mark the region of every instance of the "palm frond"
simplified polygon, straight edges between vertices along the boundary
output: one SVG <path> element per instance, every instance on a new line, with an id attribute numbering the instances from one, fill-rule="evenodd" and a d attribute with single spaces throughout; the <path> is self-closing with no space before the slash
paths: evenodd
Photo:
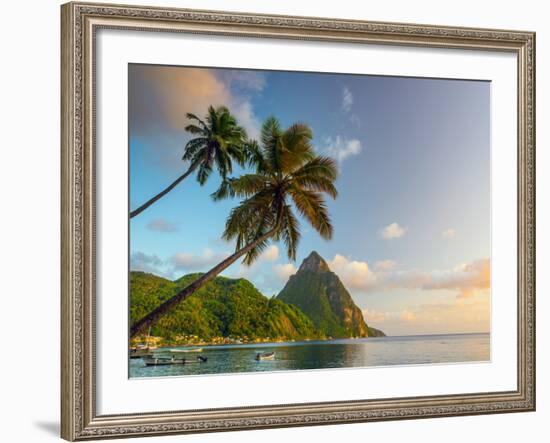
<path id="1" fill-rule="evenodd" d="M 229 216 L 226 221 L 225 230 L 221 237 L 227 240 L 231 240 L 240 235 L 247 239 L 252 238 L 256 235 L 258 225 L 261 221 L 262 215 L 271 222 L 272 217 L 268 217 L 264 208 L 269 208 L 273 199 L 271 193 L 266 191 L 262 191 L 243 201 L 236 207 L 232 209 Z"/>
<path id="2" fill-rule="evenodd" d="M 267 247 L 269 243 L 269 239 L 263 240 L 265 241 L 260 242 L 256 245 L 251 250 L 246 253 L 242 261 L 242 263 L 248 266 L 250 266 L 264 251 Z"/>
<path id="3" fill-rule="evenodd" d="M 308 161 L 314 158 L 315 154 L 311 142 L 313 135 L 311 130 L 307 125 L 301 124 L 294 124 L 284 131 L 280 139 L 280 162 L 283 172 L 289 173 L 300 167 Z"/>
<path id="4" fill-rule="evenodd" d="M 205 122 L 195 114 L 193 113 L 186 113 L 186 117 L 190 120 L 194 120 L 198 122 L 198 123 L 203 129 L 207 129 L 207 126 Z"/>
<path id="5" fill-rule="evenodd" d="M 337 189 L 332 181 L 323 177 L 307 176 L 292 179 L 291 183 L 309 191 L 322 192 L 327 194 L 334 199 L 337 197 L 338 193 Z"/>
<path id="6" fill-rule="evenodd" d="M 244 167 L 246 163 L 246 153 L 243 145 L 233 142 L 228 143 L 226 151 L 230 158 L 232 158 L 239 166 Z"/>
<path id="7" fill-rule="evenodd" d="M 303 177 L 309 175 L 313 175 L 325 178 L 332 181 L 336 180 L 338 175 L 338 170 L 335 162 L 332 158 L 324 156 L 316 156 L 310 160 L 306 163 L 300 168 L 296 170 L 292 173 L 292 177 L 298 178 L 299 177 Z"/>
<path id="8" fill-rule="evenodd" d="M 219 187 L 216 191 L 211 194 L 211 198 L 215 201 L 219 201 L 224 199 L 231 198 L 235 197 L 235 193 L 231 184 L 232 179 L 228 178 L 224 178 Z"/>
<path id="9" fill-rule="evenodd" d="M 213 160 L 216 165 L 219 174 L 223 181 L 226 177 L 232 173 L 232 162 L 230 157 L 227 151 L 220 149 L 215 149 L 213 153 Z"/>
<path id="10" fill-rule="evenodd" d="M 294 261 L 296 258 L 296 251 L 301 235 L 299 227 L 299 222 L 293 213 L 290 205 L 285 205 L 282 214 L 282 221 L 281 236 L 285 245 L 288 258 Z"/>
<path id="11" fill-rule="evenodd" d="M 246 155 L 248 167 L 254 167 L 257 173 L 267 173 L 270 169 L 268 163 L 265 158 L 264 154 L 257 141 L 251 140 L 245 144 L 244 148 Z"/>
<path id="12" fill-rule="evenodd" d="M 201 186 L 205 184 L 213 170 L 212 163 L 207 161 L 201 161 L 198 167 L 197 176 L 197 180 Z"/>
<path id="13" fill-rule="evenodd" d="M 184 154 L 182 158 L 184 160 L 189 160 L 194 157 L 195 153 L 207 145 L 209 139 L 202 137 L 200 137 L 190 140 L 185 146 Z"/>
<path id="14" fill-rule="evenodd" d="M 185 131 L 195 135 L 199 134 L 203 135 L 207 135 L 208 131 L 205 130 L 205 129 L 193 124 L 190 124 L 185 126 Z"/>
<path id="15" fill-rule="evenodd" d="M 296 186 L 291 186 L 288 191 L 297 209 L 319 233 L 323 238 L 328 239 L 332 238 L 333 229 L 326 205 L 323 198 L 319 193 L 302 189 Z"/>
<path id="16" fill-rule="evenodd" d="M 273 139 L 280 137 L 282 130 L 279 121 L 275 117 L 271 116 L 265 120 L 262 126 L 261 131 L 260 137 L 262 145 L 268 146 L 272 143 Z"/>
<path id="17" fill-rule="evenodd" d="M 280 124 L 276 118 L 270 117 L 263 124 L 261 132 L 261 143 L 264 157 L 272 170 L 276 171 L 280 169 L 281 139 L 282 131 Z"/>
<path id="18" fill-rule="evenodd" d="M 255 194 L 260 192 L 266 188 L 266 181 L 265 177 L 259 174 L 245 174 L 237 178 L 231 180 L 231 185 L 234 192 L 236 196 L 241 197 L 249 197 Z"/>

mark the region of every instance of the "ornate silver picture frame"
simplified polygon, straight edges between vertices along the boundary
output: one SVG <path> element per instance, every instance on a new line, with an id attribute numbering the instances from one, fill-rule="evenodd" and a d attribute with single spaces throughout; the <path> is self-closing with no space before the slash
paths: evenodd
<path id="1" fill-rule="evenodd" d="M 535 410 L 535 34 L 531 32 L 460 28 L 426 25 L 368 22 L 348 20 L 264 15 L 73 2 L 61 6 L 62 36 L 61 42 L 62 108 L 61 121 L 62 159 L 61 196 L 62 280 L 61 325 L 61 436 L 70 441 L 104 438 L 207 432 L 452 416 L 529 411 Z M 517 227 L 517 389 L 503 392 L 486 392 L 398 398 L 289 404 L 139 413 L 127 412 L 117 415 L 97 415 L 96 366 L 96 185 L 98 178 L 95 161 L 96 145 L 96 32 L 101 29 L 144 32 L 181 33 L 288 40 L 304 40 L 336 43 L 377 44 L 411 47 L 465 49 L 513 53 L 517 58 L 517 159 Z"/>

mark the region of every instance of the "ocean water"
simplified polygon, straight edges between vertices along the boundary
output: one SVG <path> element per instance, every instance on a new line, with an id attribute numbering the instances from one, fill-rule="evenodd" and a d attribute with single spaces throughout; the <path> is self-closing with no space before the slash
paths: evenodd
<path id="1" fill-rule="evenodd" d="M 278 371 L 360 367 L 476 362 L 490 361 L 490 333 L 479 334 L 456 334 L 348 339 L 337 340 L 210 346 L 204 346 L 200 353 L 177 354 L 189 360 L 195 360 L 198 354 L 208 358 L 207 363 L 179 365 L 147 367 L 142 359 L 129 359 L 129 377 L 158 377 L 209 374 L 247 373 L 261 371 Z M 260 352 L 275 352 L 275 360 L 255 361 L 255 355 Z"/>

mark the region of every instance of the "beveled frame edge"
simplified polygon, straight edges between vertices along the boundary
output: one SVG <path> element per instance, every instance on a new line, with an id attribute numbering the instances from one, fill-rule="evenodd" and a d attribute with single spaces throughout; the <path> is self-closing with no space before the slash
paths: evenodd
<path id="1" fill-rule="evenodd" d="M 535 410 L 535 34 L 531 32 L 465 28 L 458 27 L 356 21 L 350 20 L 163 8 L 73 2 L 61 6 L 61 171 L 61 413 L 61 436 L 70 441 L 103 438 L 220 431 L 466 415 Z M 182 32 L 297 39 L 510 51 L 518 56 L 518 386 L 516 391 L 373 400 L 317 403 L 185 411 L 170 411 L 136 414 L 97 416 L 95 412 L 95 375 L 94 360 L 95 312 L 94 308 L 95 254 L 94 112 L 94 35 L 98 28 L 133 29 L 160 32 Z"/>

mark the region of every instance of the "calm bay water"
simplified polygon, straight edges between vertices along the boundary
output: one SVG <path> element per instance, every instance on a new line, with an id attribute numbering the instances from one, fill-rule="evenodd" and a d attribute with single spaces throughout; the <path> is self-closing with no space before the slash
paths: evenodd
<path id="1" fill-rule="evenodd" d="M 147 367 L 141 358 L 130 360 L 130 377 L 147 377 L 234 373 L 265 371 L 381 366 L 396 365 L 450 363 L 490 361 L 490 334 L 447 334 L 439 335 L 389 337 L 282 343 L 205 346 L 200 353 L 177 354 L 191 360 L 195 360 L 198 354 L 209 358 L 206 363 L 196 364 Z M 255 356 L 258 353 L 275 352 L 275 360 L 256 361 Z"/>

